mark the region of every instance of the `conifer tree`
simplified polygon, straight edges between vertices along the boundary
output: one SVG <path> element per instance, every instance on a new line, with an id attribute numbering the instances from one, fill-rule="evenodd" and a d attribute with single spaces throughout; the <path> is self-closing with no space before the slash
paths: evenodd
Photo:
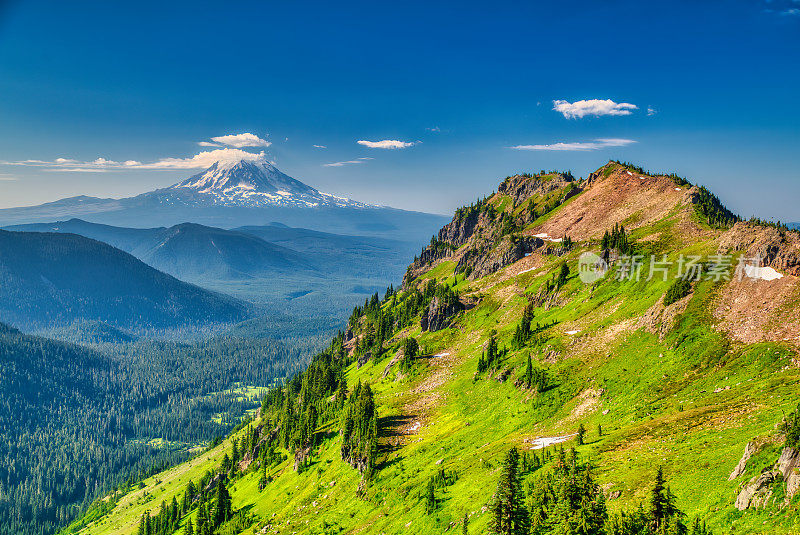
<path id="1" fill-rule="evenodd" d="M 468 527 L 469 519 L 468 515 L 465 511 L 463 518 L 462 525 L 462 535 L 469 535 L 469 531 Z"/>
<path id="2" fill-rule="evenodd" d="M 505 458 L 500 479 L 491 510 L 492 517 L 490 523 L 491 532 L 498 535 L 527 535 L 530 528 L 530 521 L 529 514 L 523 502 L 523 496 L 519 474 L 519 454 L 516 448 L 512 447 L 508 452 Z"/>
<path id="3" fill-rule="evenodd" d="M 194 531 L 192 522 L 190 517 L 187 521 L 186 526 L 184 531 L 184 535 L 194 535 Z"/>
<path id="4" fill-rule="evenodd" d="M 578 428 L 577 433 L 577 441 L 578 445 L 583 445 L 584 443 L 584 439 L 586 431 L 586 430 L 583 424 L 581 423 Z"/>

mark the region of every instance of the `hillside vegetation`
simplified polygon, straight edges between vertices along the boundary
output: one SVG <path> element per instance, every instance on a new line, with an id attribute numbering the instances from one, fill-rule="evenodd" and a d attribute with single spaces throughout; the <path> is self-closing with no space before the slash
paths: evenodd
<path id="1" fill-rule="evenodd" d="M 583 181 L 558 172 L 508 177 L 495 193 L 459 211 L 410 265 L 401 289 L 390 288 L 355 309 L 346 327 L 304 370 L 264 396 L 260 412 L 220 444 L 185 463 L 108 494 L 65 532 L 90 534 L 445 533 L 623 534 L 796 533 L 800 530 L 797 431 L 800 330 L 796 311 L 800 297 L 800 235 L 784 228 L 739 220 L 708 192 L 674 175 L 651 175 L 631 165 L 611 161 Z M 760 257 L 758 272 L 739 265 L 741 259 Z M 587 266 L 585 252 L 597 253 Z"/>

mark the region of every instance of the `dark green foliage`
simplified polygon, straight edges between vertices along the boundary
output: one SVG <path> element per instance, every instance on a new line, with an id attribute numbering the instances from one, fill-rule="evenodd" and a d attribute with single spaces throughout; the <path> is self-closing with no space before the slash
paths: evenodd
<path id="1" fill-rule="evenodd" d="M 633 250 L 633 245 L 624 227 L 625 226 L 615 224 L 611 232 L 606 231 L 601 241 L 600 247 L 602 251 L 615 250 L 622 255 L 630 254 Z"/>
<path id="2" fill-rule="evenodd" d="M 614 516 L 608 523 L 608 535 L 688 535 L 689 531 L 683 522 L 684 514 L 677 507 L 675 497 L 665 483 L 662 467 L 659 467 L 655 476 L 647 509 L 640 506 L 637 509 Z M 712 535 L 705 525 L 697 518 L 693 524 L 691 535 Z"/>
<path id="3" fill-rule="evenodd" d="M 531 326 L 534 318 L 534 307 L 532 303 L 527 303 L 524 309 L 522 318 L 516 328 L 512 341 L 512 349 L 519 349 L 525 346 L 530 339 L 534 332 Z"/>
<path id="4" fill-rule="evenodd" d="M 435 487 L 434 480 L 430 479 L 427 486 L 425 496 L 425 505 L 426 513 L 430 514 L 436 509 L 437 505 L 437 501 L 435 493 Z"/>
<path id="5" fill-rule="evenodd" d="M 603 495 L 593 476 L 590 465 L 579 463 L 574 449 L 567 455 L 561 450 L 553 468 L 538 476 L 531 486 L 530 492 L 532 535 L 542 535 L 552 533 L 598 535 L 604 534 L 607 513 Z"/>
<path id="6" fill-rule="evenodd" d="M 562 239 L 562 240 L 561 244 L 563 249 L 567 250 L 571 250 L 573 248 L 574 244 L 574 243 L 571 237 L 565 234 Z"/>
<path id="7" fill-rule="evenodd" d="M 496 333 L 492 331 L 485 351 L 479 359 L 478 364 L 478 374 L 483 373 L 487 371 L 495 369 L 500 363 L 507 353 L 505 348 L 499 348 L 496 337 Z"/>
<path id="8" fill-rule="evenodd" d="M 524 497 L 519 472 L 520 457 L 516 448 L 512 447 L 505 457 L 500 478 L 490 511 L 491 516 L 490 525 L 491 533 L 501 535 L 528 535 L 531 526 L 529 513 L 524 503 Z"/>
<path id="9" fill-rule="evenodd" d="M 665 293 L 663 300 L 663 304 L 667 306 L 679 300 L 687 295 L 691 292 L 691 282 L 685 277 L 680 277 L 673 282 Z"/>
<path id="10" fill-rule="evenodd" d="M 465 512 L 463 517 L 462 524 L 462 535 L 468 535 L 469 533 L 469 517 L 467 513 Z"/>
<path id="11" fill-rule="evenodd" d="M 356 384 L 345 411 L 342 428 L 342 437 L 341 458 L 346 461 L 369 477 L 377 462 L 377 411 L 372 390 L 368 384 L 362 385 L 360 382 Z"/>
<path id="12" fill-rule="evenodd" d="M 578 428 L 577 431 L 577 437 L 576 437 L 578 445 L 583 445 L 585 436 L 586 430 L 585 426 L 581 423 Z"/>
<path id="13" fill-rule="evenodd" d="M 698 190 L 695 202 L 695 206 L 699 214 L 701 214 L 710 225 L 714 227 L 727 228 L 732 226 L 742 218 L 732 212 L 723 205 L 719 198 L 704 187 L 701 186 Z"/>
<path id="14" fill-rule="evenodd" d="M 109 494 L 115 488 L 124 493 L 138 480 L 187 459 L 191 454 L 182 444 L 200 444 L 227 433 L 240 421 L 241 415 L 258 404 L 255 399 L 228 390 L 238 382 L 249 385 L 267 385 L 302 363 L 302 356 L 273 340 L 237 340 L 220 338 L 194 345 L 142 341 L 127 345 L 118 345 L 106 354 L 78 346 L 26 335 L 3 326 L 0 335 L 0 426 L 7 430 L 0 442 L 0 471 L 2 475 L 3 499 L 0 503 L 0 532 L 24 535 L 48 533 L 68 523 L 98 497 Z M 156 437 L 168 442 L 164 447 L 153 447 L 147 443 Z M 113 501 L 96 503 L 93 507 L 113 506 Z M 221 421 L 213 421 L 214 415 L 221 415 Z"/>
<path id="15" fill-rule="evenodd" d="M 556 282 L 556 287 L 559 288 L 564 285 L 567 281 L 570 272 L 568 266 L 566 262 L 562 262 L 559 269 L 559 273 Z"/>
<path id="16" fill-rule="evenodd" d="M 785 446 L 796 448 L 800 447 L 800 405 L 798 405 L 797 409 L 788 415 L 781 424 L 781 430 L 785 437 Z"/>
<path id="17" fill-rule="evenodd" d="M 408 337 L 403 340 L 402 348 L 403 350 L 403 357 L 400 363 L 400 370 L 407 373 L 413 366 L 414 360 L 417 356 L 419 352 L 419 345 L 416 339 L 412 337 Z"/>

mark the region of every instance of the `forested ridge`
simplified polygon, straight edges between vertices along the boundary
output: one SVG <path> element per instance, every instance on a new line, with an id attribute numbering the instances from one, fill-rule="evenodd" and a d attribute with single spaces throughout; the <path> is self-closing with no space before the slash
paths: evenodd
<path id="1" fill-rule="evenodd" d="M 192 448 L 227 434 L 245 412 L 258 404 L 259 391 L 229 390 L 237 384 L 267 386 L 301 364 L 302 355 L 277 341 L 218 338 L 196 345 L 141 341 L 110 356 L 84 347 L 23 334 L 0 323 L 0 430 L 0 533 L 39 534 L 50 533 L 76 516 L 80 510 L 109 489 L 186 459 Z"/>

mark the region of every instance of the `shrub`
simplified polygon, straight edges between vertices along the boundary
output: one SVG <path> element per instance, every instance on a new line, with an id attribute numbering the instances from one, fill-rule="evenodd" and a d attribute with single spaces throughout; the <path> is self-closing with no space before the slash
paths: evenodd
<path id="1" fill-rule="evenodd" d="M 679 278 L 670 286 L 664 296 L 663 302 L 665 306 L 667 306 L 675 302 L 689 294 L 691 290 L 691 282 L 685 278 Z"/>

